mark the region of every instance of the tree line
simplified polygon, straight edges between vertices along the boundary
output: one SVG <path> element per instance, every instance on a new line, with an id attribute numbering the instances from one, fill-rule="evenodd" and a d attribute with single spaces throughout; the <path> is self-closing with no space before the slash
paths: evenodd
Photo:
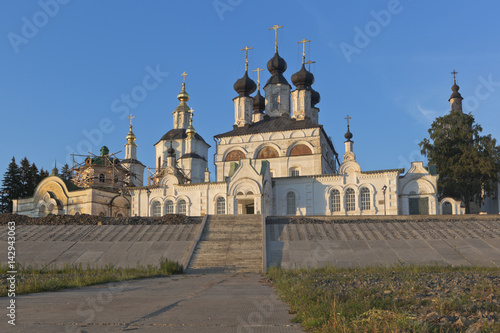
<path id="1" fill-rule="evenodd" d="M 39 170 L 35 163 L 30 163 L 26 157 L 24 157 L 18 166 L 14 156 L 11 161 L 7 168 L 7 170 L 4 174 L 0 191 L 0 213 L 12 212 L 13 204 L 12 200 L 15 199 L 29 197 L 33 196 L 37 185 L 45 178 L 49 176 L 49 172 L 42 168 Z M 65 164 L 61 169 L 59 176 L 66 180 L 71 180 L 71 173 L 68 164 Z"/>

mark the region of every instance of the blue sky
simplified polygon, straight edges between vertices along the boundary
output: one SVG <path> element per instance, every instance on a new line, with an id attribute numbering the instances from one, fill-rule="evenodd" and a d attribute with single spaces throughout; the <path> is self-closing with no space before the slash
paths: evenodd
<path id="1" fill-rule="evenodd" d="M 172 126 L 172 112 L 178 104 L 176 97 L 181 87 L 183 71 L 187 72 L 187 90 L 191 97 L 188 105 L 195 109 L 194 127 L 212 147 L 209 154 L 215 154 L 213 136 L 231 130 L 234 122 L 233 98 L 237 95 L 232 86 L 244 72 L 244 52 L 239 50 L 248 45 L 254 48 L 249 55 L 250 69 L 265 68 L 274 51 L 274 32 L 267 29 L 276 24 L 285 26 L 279 32 L 279 54 L 288 62 L 287 79 L 301 67 L 301 49 L 297 42 L 305 38 L 312 41 L 306 48 L 307 60 L 317 61 L 311 68 L 316 80 L 313 86 L 321 95 L 320 119 L 340 155 L 344 152 L 345 116 L 350 114 L 355 153 L 363 170 L 409 168 L 411 161 L 422 160 L 417 143 L 428 136 L 427 131 L 434 118 L 448 113 L 452 81 L 451 70 L 456 69 L 466 112 L 472 112 L 485 133 L 500 139 L 500 42 L 499 3 L 492 1 L 324 1 L 264 1 L 234 0 L 206 1 L 138 1 L 126 0 L 92 1 L 63 0 L 19 1 L 0 1 L 0 98 L 2 145 L 0 157 L 0 174 L 4 173 L 13 155 L 18 162 L 25 156 L 39 167 L 51 170 L 56 159 L 59 167 L 71 159 L 69 153 L 97 152 L 103 144 L 123 158 L 128 124 L 125 113 L 133 113 L 139 160 L 148 166 L 154 166 L 155 156 L 154 145 Z M 270 75 L 266 70 L 261 72 L 262 81 L 266 82 Z M 127 103 L 122 97 L 134 93 L 136 97 Z"/>

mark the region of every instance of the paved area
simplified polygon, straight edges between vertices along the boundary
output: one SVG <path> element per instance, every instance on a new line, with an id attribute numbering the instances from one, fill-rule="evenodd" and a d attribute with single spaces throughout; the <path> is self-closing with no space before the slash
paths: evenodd
<path id="1" fill-rule="evenodd" d="M 246 274 L 226 275 L 218 274 L 196 275 L 185 274 L 164 278 L 149 279 L 88 287 L 57 292 L 26 295 L 16 297 L 17 311 L 17 325 L 13 327 L 7 324 L 5 315 L 0 324 L 0 332 L 76 332 L 80 333 L 89 332 L 223 332 L 303 332 L 298 325 L 290 322 L 293 316 L 288 313 L 288 306 L 277 299 L 272 288 L 262 283 L 260 274 Z M 1 300 L 1 308 L 5 310 L 6 297 Z"/>

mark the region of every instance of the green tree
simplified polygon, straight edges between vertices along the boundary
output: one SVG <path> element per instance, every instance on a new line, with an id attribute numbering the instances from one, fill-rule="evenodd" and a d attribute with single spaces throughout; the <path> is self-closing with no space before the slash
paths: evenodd
<path id="1" fill-rule="evenodd" d="M 68 164 L 67 163 L 62 167 L 60 177 L 63 179 L 68 181 L 71 180 L 72 176 L 70 169 Z"/>
<path id="2" fill-rule="evenodd" d="M 12 200 L 20 197 L 22 193 L 22 189 L 20 169 L 16 162 L 13 156 L 11 162 L 9 165 L 6 172 L 4 173 L 4 177 L 2 183 L 2 200 L 0 210 L 4 213 L 8 212 L 12 212 Z"/>
<path id="3" fill-rule="evenodd" d="M 472 114 L 466 114 L 461 111 L 461 105 L 456 109 L 452 109 L 449 114 L 437 118 L 432 124 L 429 130 L 430 139 L 425 139 L 420 143 L 421 153 L 427 157 L 430 164 L 435 164 L 440 177 L 438 181 L 438 194 L 441 198 L 448 197 L 460 198 L 466 207 L 466 213 L 470 213 L 470 203 L 475 202 L 479 205 L 484 194 L 493 195 L 497 183 L 500 170 L 500 147 L 496 145 L 496 140 L 489 135 L 481 136 L 482 129 L 480 125 L 476 123 Z M 458 95 L 452 95 L 452 99 L 462 98 Z"/>

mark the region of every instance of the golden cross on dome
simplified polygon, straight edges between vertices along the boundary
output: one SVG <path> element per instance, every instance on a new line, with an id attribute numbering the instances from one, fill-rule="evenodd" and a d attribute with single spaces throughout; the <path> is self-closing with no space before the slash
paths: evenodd
<path id="1" fill-rule="evenodd" d="M 248 71 L 248 50 L 254 49 L 252 48 L 254 47 L 250 47 L 246 46 L 246 47 L 240 50 L 243 51 L 243 49 L 246 53 L 245 66 L 246 71 Z"/>
<path id="2" fill-rule="evenodd" d="M 283 26 L 275 25 L 274 26 L 268 29 L 269 30 L 275 30 L 275 50 L 277 53 L 278 49 L 278 45 L 277 34 L 278 29 L 283 28 Z"/>
<path id="3" fill-rule="evenodd" d="M 183 83 L 185 83 L 186 76 L 189 75 L 185 72 L 184 72 L 180 75 L 183 76 Z"/>
<path id="4" fill-rule="evenodd" d="M 261 68 L 257 68 L 256 70 L 253 70 L 253 72 L 257 72 L 258 79 L 257 80 L 259 90 L 260 88 L 260 71 L 265 70 Z"/>
<path id="5" fill-rule="evenodd" d="M 348 114 L 345 119 L 347 120 L 347 124 L 349 127 L 349 123 L 350 119 L 352 119 L 352 117 L 350 117 Z"/>
<path id="6" fill-rule="evenodd" d="M 126 118 L 130 119 L 130 126 L 132 126 L 132 119 L 136 117 L 135 116 L 134 117 L 131 113 L 129 117 Z"/>
<path id="7" fill-rule="evenodd" d="M 456 83 L 456 74 L 457 74 L 459 73 L 454 70 L 450 73 L 453 74 L 454 78 L 454 83 Z"/>
<path id="8" fill-rule="evenodd" d="M 309 40 L 303 39 L 303 40 L 298 42 L 299 44 L 302 43 L 303 45 L 302 60 L 302 64 L 305 64 L 305 56 L 306 58 L 305 49 L 305 44 L 309 42 L 311 42 L 311 40 Z"/>
<path id="9" fill-rule="evenodd" d="M 310 60 L 304 63 L 309 65 L 309 67 L 308 71 L 310 72 L 311 68 L 311 64 L 313 64 L 317 62 L 313 61 Z"/>

